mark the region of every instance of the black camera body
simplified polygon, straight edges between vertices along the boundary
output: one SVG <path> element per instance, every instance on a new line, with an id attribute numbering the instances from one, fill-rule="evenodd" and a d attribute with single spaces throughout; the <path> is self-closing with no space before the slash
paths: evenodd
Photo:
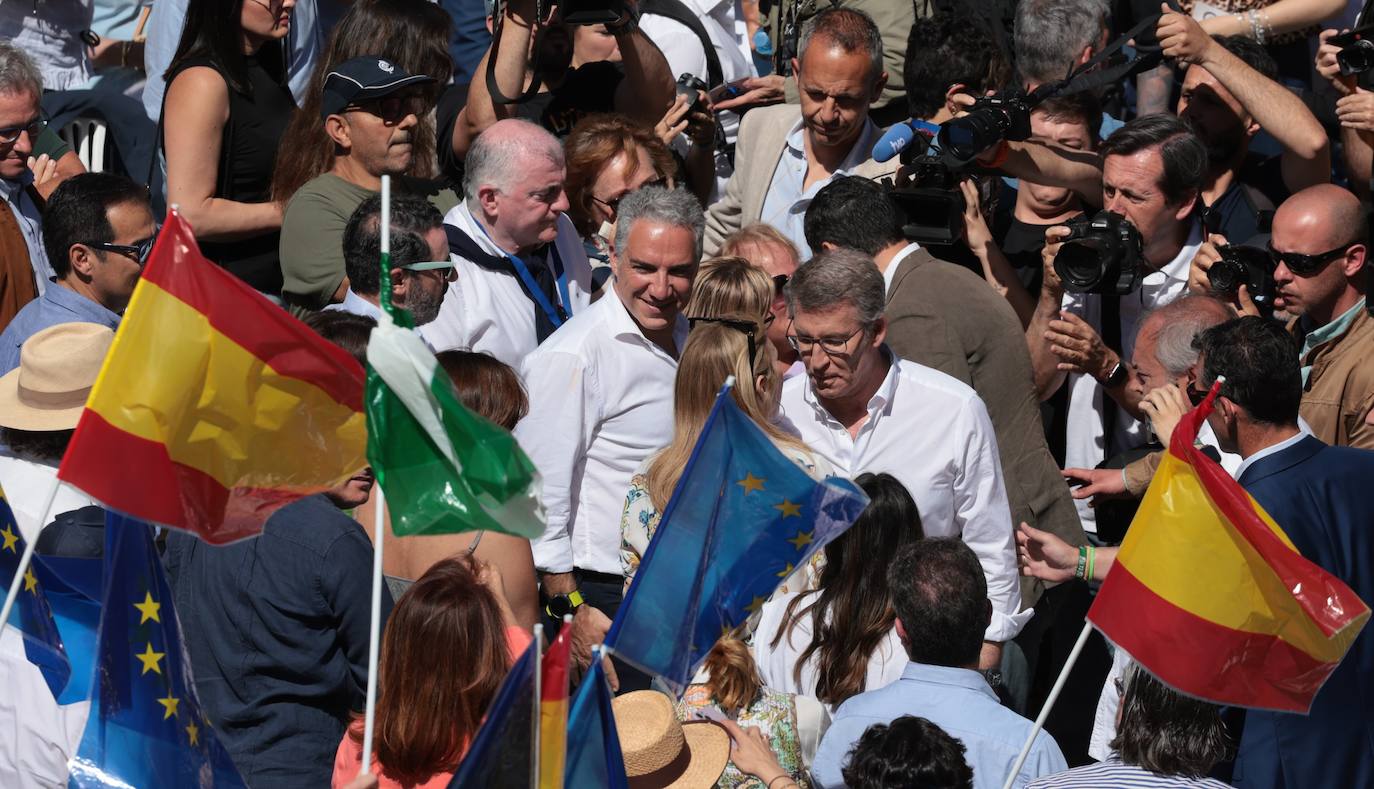
<path id="1" fill-rule="evenodd" d="M 1065 289 L 1071 292 L 1122 296 L 1138 290 L 1144 275 L 1143 241 L 1137 229 L 1122 215 L 1104 210 L 1090 218 L 1084 213 L 1064 223 L 1070 230 L 1054 260 L 1054 268 Z"/>
<path id="2" fill-rule="evenodd" d="M 703 80 L 689 72 L 685 72 L 679 76 L 675 85 L 675 91 L 677 95 L 687 95 L 689 99 L 687 115 L 701 111 L 701 96 L 699 91 L 704 92 L 709 90 L 709 86 Z"/>
<path id="3" fill-rule="evenodd" d="M 1020 92 L 1011 92 L 977 98 L 967 114 L 942 124 L 939 136 L 940 147 L 949 159 L 963 163 L 970 162 L 979 154 L 1002 141 L 1024 141 L 1031 136 L 1030 113 L 1039 100 Z"/>
<path id="4" fill-rule="evenodd" d="M 1329 38 L 1328 43 L 1341 47 L 1336 56 L 1341 76 L 1349 76 L 1359 74 L 1374 68 L 1374 41 L 1368 40 L 1367 36 L 1374 31 L 1374 25 L 1369 25 Z"/>
<path id="5" fill-rule="evenodd" d="M 887 180 L 888 194 L 905 215 L 903 234 L 909 240 L 925 245 L 947 245 L 957 242 L 963 235 L 965 200 L 958 184 L 964 173 L 959 167 L 950 165 L 940 154 L 931 151 L 929 138 L 922 134 L 917 134 L 899 156 L 903 169 L 910 179 L 898 188 Z"/>
<path id="6" fill-rule="evenodd" d="M 621 18 L 625 12 L 624 0 L 562 0 L 560 4 L 562 21 L 570 25 L 583 25 L 612 24 Z"/>
<path id="7" fill-rule="evenodd" d="M 1272 310 L 1276 287 L 1273 275 L 1276 265 L 1266 250 L 1244 245 L 1223 245 L 1218 247 L 1221 258 L 1212 265 L 1207 272 L 1211 292 L 1221 296 L 1234 296 L 1242 284 L 1246 286 L 1251 297 L 1261 309 Z"/>

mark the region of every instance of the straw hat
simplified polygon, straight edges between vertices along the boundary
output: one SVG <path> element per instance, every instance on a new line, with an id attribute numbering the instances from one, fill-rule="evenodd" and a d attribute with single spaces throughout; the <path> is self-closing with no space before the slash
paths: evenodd
<path id="1" fill-rule="evenodd" d="M 55 325 L 33 334 L 22 344 L 19 367 L 0 377 L 0 426 L 29 431 L 53 431 L 74 429 L 114 337 L 112 329 L 95 323 L 74 322 Z"/>
<path id="2" fill-rule="evenodd" d="M 710 721 L 678 722 L 671 700 L 665 694 L 652 690 L 627 693 L 613 699 L 613 711 L 630 789 L 694 789 L 714 786 L 726 767 L 730 752 L 730 738 L 725 729 Z"/>

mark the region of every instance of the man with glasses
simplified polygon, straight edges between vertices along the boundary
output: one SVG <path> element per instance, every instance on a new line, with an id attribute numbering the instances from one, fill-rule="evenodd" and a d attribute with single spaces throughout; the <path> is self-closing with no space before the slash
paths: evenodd
<path id="1" fill-rule="evenodd" d="M 1374 425 L 1368 424 L 1374 401 L 1374 321 L 1367 311 L 1368 261 L 1368 221 L 1356 195 L 1342 188 L 1325 183 L 1302 190 L 1284 202 L 1275 215 L 1269 247 L 1276 289 L 1274 308 L 1293 317 L 1287 328 L 1297 341 L 1304 382 L 1301 415 L 1315 436 L 1328 444 L 1374 449 Z M 1209 290 L 1207 272 L 1216 256 L 1200 254 L 1192 269 L 1189 285 L 1196 293 Z"/>
<path id="2" fill-rule="evenodd" d="M 441 213 L 456 204 L 457 196 L 432 184 L 403 176 L 412 165 L 414 136 L 420 119 L 430 108 L 425 91 L 434 80 L 429 76 L 408 74 L 402 67 L 378 56 L 361 56 L 345 62 L 325 77 L 321 113 L 324 130 L 333 151 L 333 162 L 328 171 L 302 185 L 291 198 L 284 213 L 280 244 L 284 299 L 295 308 L 318 309 L 345 299 L 348 289 L 342 241 L 348 218 L 363 201 L 379 192 L 382 175 L 392 175 L 394 193 L 407 192 L 427 196 Z"/>
<path id="3" fill-rule="evenodd" d="M 90 322 L 116 329 L 136 285 L 157 232 L 145 188 L 120 175 L 97 173 L 83 173 L 66 180 L 54 191 L 46 207 L 42 232 L 48 258 L 56 275 L 41 297 L 24 306 L 0 336 L 0 375 L 18 367 L 22 345 L 30 336 L 52 325 L 69 322 Z"/>
<path id="4" fill-rule="evenodd" d="M 1010 509 L 992 426 L 984 403 L 970 387 L 941 372 L 897 357 L 884 344 L 887 334 L 883 277 L 870 257 L 853 250 L 840 249 L 823 252 L 799 268 L 786 289 L 792 341 L 809 375 L 785 382 L 781 398 L 782 411 L 805 443 L 844 476 L 887 471 L 901 481 L 916 502 L 926 537 L 960 537 L 976 553 L 985 576 L 992 605 L 991 621 L 986 630 L 979 668 L 995 672 L 1000 666 L 1001 643 L 1015 637 L 1032 613 L 1022 612 Z"/>
<path id="5" fill-rule="evenodd" d="M 456 279 L 456 270 L 449 256 L 449 249 L 441 214 L 427 201 L 411 194 L 392 198 L 391 207 L 390 292 L 393 306 L 409 311 L 416 326 L 424 325 L 436 318 L 450 283 Z M 377 320 L 380 316 L 380 228 L 381 200 L 379 195 L 366 198 L 350 218 L 343 235 L 343 251 L 349 286 L 343 302 L 325 309 L 343 311 Z"/>
<path id="6" fill-rule="evenodd" d="M 592 272 L 581 237 L 567 214 L 569 201 L 564 188 L 565 162 L 562 145 L 551 133 L 531 122 L 510 118 L 493 124 L 478 137 L 466 156 L 465 201 L 448 212 L 444 219 L 458 274 L 438 318 L 421 332 L 436 351 L 461 349 L 485 352 L 518 370 L 524 359 L 569 319 L 589 306 L 595 289 Z"/>
<path id="7" fill-rule="evenodd" d="M 48 262 L 41 233 L 41 199 L 33 187 L 34 179 L 27 160 L 33 155 L 34 141 L 43 128 L 40 104 L 42 77 L 37 67 L 29 57 L 9 42 L 0 41 L 0 331 L 4 328 L 21 308 L 46 290 L 52 270 Z"/>

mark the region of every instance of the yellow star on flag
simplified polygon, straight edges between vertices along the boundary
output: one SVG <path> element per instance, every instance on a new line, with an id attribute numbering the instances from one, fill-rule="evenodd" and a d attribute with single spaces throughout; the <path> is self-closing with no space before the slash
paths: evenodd
<path id="1" fill-rule="evenodd" d="M 137 603 L 133 606 L 140 612 L 141 616 L 139 624 L 142 624 L 150 620 L 160 623 L 160 603 L 154 601 L 151 596 L 151 592 L 145 592 L 145 599 L 143 603 Z"/>
<path id="2" fill-rule="evenodd" d="M 169 689 L 169 695 L 165 698 L 161 698 L 157 699 L 158 703 L 164 706 L 165 709 L 164 720 L 171 718 L 176 715 L 179 702 L 179 698 L 172 696 Z"/>
<path id="3" fill-rule="evenodd" d="M 7 524 L 4 530 L 0 532 L 0 538 L 3 538 L 3 549 L 17 554 L 17 547 L 18 535 L 14 533 L 11 525 Z"/>
<path id="4" fill-rule="evenodd" d="M 745 478 L 735 483 L 745 488 L 745 495 L 755 491 L 762 491 L 767 478 L 759 478 L 754 476 L 751 472 L 747 472 Z"/>
<path id="5" fill-rule="evenodd" d="M 161 674 L 159 662 L 166 654 L 153 651 L 150 641 L 147 645 L 144 653 L 134 655 L 143 663 L 142 668 L 141 675 L 146 673 L 150 670 L 156 673 Z"/>
<path id="6" fill-rule="evenodd" d="M 188 735 L 190 745 L 197 745 L 198 743 L 199 727 L 193 721 L 184 728 Z"/>
<path id="7" fill-rule="evenodd" d="M 750 604 L 746 608 L 750 615 L 757 613 L 763 606 L 767 599 L 766 597 L 761 597 L 755 596 Z"/>
<path id="8" fill-rule="evenodd" d="M 32 592 L 35 596 L 37 593 L 37 579 L 33 572 L 31 567 L 25 571 L 24 580 L 25 591 Z"/>
<path id="9" fill-rule="evenodd" d="M 788 540 L 798 551 L 802 550 L 813 541 L 814 530 L 808 532 L 799 532 L 795 537 Z"/>
<path id="10" fill-rule="evenodd" d="M 801 511 L 801 504 L 793 503 L 785 499 L 779 504 L 773 506 L 782 513 L 782 518 L 793 517 L 800 517 Z"/>
<path id="11" fill-rule="evenodd" d="M 784 569 L 776 574 L 778 578 L 786 578 L 793 572 L 795 568 L 792 563 L 787 563 Z"/>

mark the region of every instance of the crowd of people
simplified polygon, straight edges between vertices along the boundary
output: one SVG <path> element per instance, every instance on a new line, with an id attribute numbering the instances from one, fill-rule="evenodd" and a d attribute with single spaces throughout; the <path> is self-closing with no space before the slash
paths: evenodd
<path id="1" fill-rule="evenodd" d="M 1221 383 L 1197 442 L 1268 512 L 1302 554 L 1374 603 L 1374 310 L 1367 304 L 1374 151 L 1374 47 L 1362 38 L 1368 9 L 1353 0 L 1213 0 L 1161 5 L 1083 0 L 778 0 L 624 0 L 582 5 L 465 0 L 56 0 L 0 4 L 0 481 L 24 538 L 59 556 L 77 542 L 52 532 L 98 528 L 100 502 L 63 487 L 45 527 L 43 497 L 170 210 L 187 220 L 204 255 L 363 363 L 384 299 L 409 313 L 466 407 L 512 433 L 539 471 L 546 531 L 534 540 L 494 532 L 388 538 L 372 773 L 362 771 L 373 553 L 372 471 L 277 510 L 259 537 L 220 548 L 171 529 L 160 542 L 201 704 L 248 786 L 446 787 L 538 623 L 549 638 L 568 627 L 575 684 L 589 668 L 639 570 L 721 388 L 782 454 L 814 477 L 852 478 L 872 502 L 857 521 L 806 564 L 781 573 L 773 597 L 719 641 L 680 698 L 614 655 L 605 663 L 631 787 L 1001 787 L 1027 746 L 1014 786 L 1374 787 L 1374 635 L 1362 631 L 1306 715 L 1219 706 L 1179 693 L 1094 634 L 1042 729 L 1034 725 L 1129 528 L 1182 416 Z M 0 700 L 0 785 L 64 785 L 87 708 L 53 701 L 10 628 L 0 646 L 14 693 Z M 389 270 L 380 267 L 384 215 L 389 217 Z"/>

